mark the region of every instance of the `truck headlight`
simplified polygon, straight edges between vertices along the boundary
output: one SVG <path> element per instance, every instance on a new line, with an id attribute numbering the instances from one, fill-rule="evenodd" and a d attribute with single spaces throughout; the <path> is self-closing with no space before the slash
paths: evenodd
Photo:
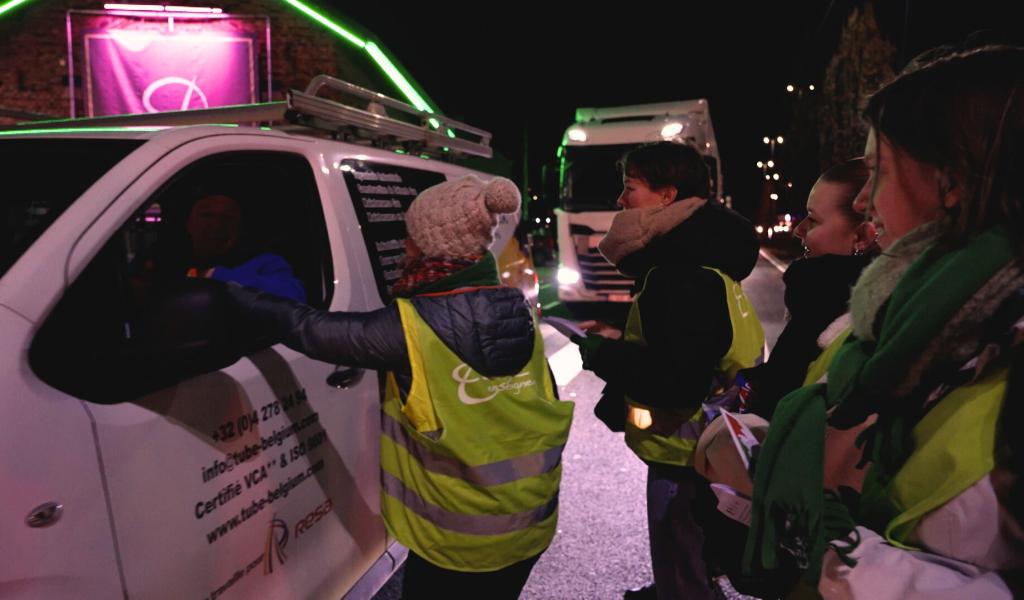
<path id="1" fill-rule="evenodd" d="M 587 142 L 587 134 L 583 129 L 579 128 L 570 128 L 568 131 L 568 138 L 573 141 L 580 142 Z"/>
<path id="2" fill-rule="evenodd" d="M 674 122 L 666 124 L 662 129 L 661 132 L 662 138 L 669 139 L 678 135 L 682 132 L 683 128 L 682 123 Z"/>
<path id="3" fill-rule="evenodd" d="M 557 273 L 557 279 L 560 284 L 571 285 L 578 283 L 581 277 L 579 272 L 573 269 L 564 267 L 560 267 Z"/>

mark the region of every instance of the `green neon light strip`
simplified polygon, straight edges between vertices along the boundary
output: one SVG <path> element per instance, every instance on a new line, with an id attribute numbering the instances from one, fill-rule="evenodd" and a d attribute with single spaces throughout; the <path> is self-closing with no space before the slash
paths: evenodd
<path id="1" fill-rule="evenodd" d="M 370 55 L 381 68 L 392 80 L 406 96 L 415 107 L 422 111 L 433 113 L 434 111 L 413 87 L 392 62 L 374 42 L 370 41 L 366 43 L 365 48 Z"/>
<path id="2" fill-rule="evenodd" d="M 164 130 L 172 126 L 111 126 L 109 127 L 76 127 L 54 128 L 46 128 L 0 131 L 0 136 L 10 136 L 34 134 L 57 134 L 80 133 L 114 132 L 118 133 L 129 132 L 152 132 Z M 209 126 L 235 128 L 241 127 L 237 124 L 206 124 L 203 126 Z M 270 130 L 265 127 L 260 129 Z"/>
<path id="3" fill-rule="evenodd" d="M 362 48 L 366 47 L 367 43 L 344 28 L 335 23 L 305 4 L 297 0 L 283 0 L 287 3 L 350 42 Z"/>
<path id="4" fill-rule="evenodd" d="M 391 60 L 375 42 L 362 40 L 347 30 L 298 0 L 283 0 L 295 8 L 357 46 L 366 50 L 372 59 L 400 90 L 411 104 L 420 110 L 429 113 L 435 113 L 433 109 L 412 85 Z M 430 119 L 429 123 L 436 129 L 440 129 L 440 122 L 435 119 Z M 447 133 L 449 137 L 456 138 L 455 133 L 449 129 Z"/>
<path id="5" fill-rule="evenodd" d="M 121 132 L 130 131 L 147 132 L 158 131 L 166 128 L 164 127 L 85 127 L 77 128 L 73 127 L 70 128 L 32 129 L 20 130 L 0 131 L 0 136 L 10 136 L 40 134 L 90 133 L 105 132 Z"/>
<path id="6" fill-rule="evenodd" d="M 11 0 L 1 5 L 0 6 L 0 15 L 1 15 L 14 8 L 28 1 L 29 0 Z"/>

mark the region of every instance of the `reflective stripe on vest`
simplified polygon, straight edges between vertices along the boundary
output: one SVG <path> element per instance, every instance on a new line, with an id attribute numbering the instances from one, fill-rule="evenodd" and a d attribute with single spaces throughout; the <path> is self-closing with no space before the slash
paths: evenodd
<path id="1" fill-rule="evenodd" d="M 427 470 L 484 486 L 498 485 L 549 472 L 559 465 L 564 446 L 560 445 L 541 452 L 530 454 L 488 464 L 472 466 L 466 465 L 451 457 L 434 453 L 424 444 L 419 442 L 406 432 L 398 420 L 385 412 L 383 416 L 382 426 L 384 435 L 400 446 Z"/>
<path id="2" fill-rule="evenodd" d="M 625 429 L 626 444 L 642 459 L 649 462 L 686 466 L 692 465 L 692 454 L 705 424 L 704 411 L 697 406 L 691 415 L 668 409 L 652 408 L 633 401 L 627 397 L 627 415 Z M 740 284 L 717 269 L 703 267 L 716 273 L 723 280 L 732 331 L 732 344 L 719 362 L 717 380 L 730 383 L 740 369 L 751 367 L 763 359 L 764 337 L 761 325 L 754 310 Z M 623 338 L 627 341 L 646 345 L 640 318 L 639 303 L 643 290 L 635 298 L 629 314 Z"/>
<path id="3" fill-rule="evenodd" d="M 382 474 L 382 487 L 385 493 L 401 501 L 404 506 L 434 524 L 454 532 L 482 536 L 498 535 L 523 530 L 543 521 L 554 513 L 558 505 L 557 495 L 545 504 L 533 509 L 513 514 L 489 515 L 471 515 L 448 511 L 426 501 L 396 477 L 385 471 Z"/>
<path id="4" fill-rule="evenodd" d="M 532 358 L 520 373 L 509 377 L 486 378 L 476 373 L 442 342 L 417 313 L 410 300 L 397 300 L 412 367 L 412 384 L 404 405 L 393 373 L 388 376 L 382 420 L 381 452 L 382 514 L 389 533 L 429 562 L 444 568 L 462 571 L 493 571 L 539 554 L 547 547 L 555 532 L 562 453 L 571 423 L 573 404 L 556 400 L 545 357 L 542 336 L 535 335 Z"/>

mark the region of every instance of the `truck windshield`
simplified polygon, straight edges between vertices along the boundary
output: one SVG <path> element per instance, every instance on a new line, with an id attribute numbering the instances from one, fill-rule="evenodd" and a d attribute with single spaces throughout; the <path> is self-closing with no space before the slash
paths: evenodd
<path id="1" fill-rule="evenodd" d="M 125 156 L 144 142 L 139 140 L 92 139 L 16 138 L 12 139 L 0 139 L 0 181 L 6 182 L 7 187 L 0 199 L 0 277 L 4 274 L 29 247 L 85 190 Z"/>
<path id="2" fill-rule="evenodd" d="M 561 191 L 562 207 L 569 212 L 618 210 L 617 200 L 622 190 L 622 175 L 617 163 L 625 152 L 637 144 L 618 144 L 612 145 L 578 146 L 565 146 L 565 160 Z"/>

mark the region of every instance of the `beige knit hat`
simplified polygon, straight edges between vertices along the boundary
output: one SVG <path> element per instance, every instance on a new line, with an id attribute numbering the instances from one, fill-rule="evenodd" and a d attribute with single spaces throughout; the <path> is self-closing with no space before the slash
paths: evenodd
<path id="1" fill-rule="evenodd" d="M 469 258 L 479 256 L 486 252 L 493 239 L 493 232 L 497 224 L 496 214 L 516 213 L 520 206 L 520 192 L 513 182 L 501 176 L 485 182 L 472 174 L 430 187 L 420 193 L 410 206 L 405 215 L 405 222 L 409 236 L 427 257 Z"/>

